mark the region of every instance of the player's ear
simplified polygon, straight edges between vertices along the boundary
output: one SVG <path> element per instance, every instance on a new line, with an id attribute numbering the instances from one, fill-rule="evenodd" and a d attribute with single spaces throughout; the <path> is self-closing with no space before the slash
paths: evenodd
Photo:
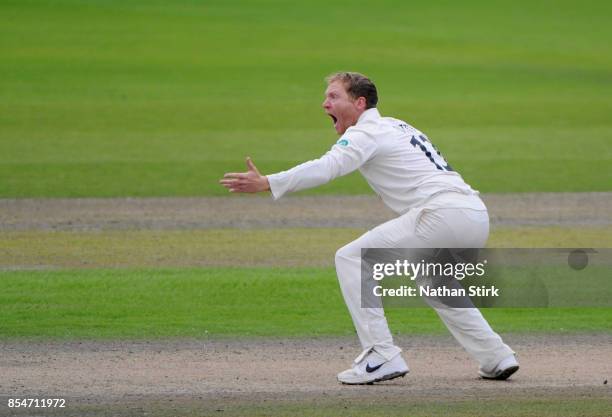
<path id="1" fill-rule="evenodd" d="M 358 98 L 356 103 L 359 110 L 365 111 L 367 103 L 365 97 L 364 98 L 363 96 Z"/>

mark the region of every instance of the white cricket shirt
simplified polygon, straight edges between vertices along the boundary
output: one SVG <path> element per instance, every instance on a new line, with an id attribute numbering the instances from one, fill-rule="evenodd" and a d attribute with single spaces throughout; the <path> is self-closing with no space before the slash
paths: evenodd
<path id="1" fill-rule="evenodd" d="M 454 171 L 422 132 L 400 120 L 388 117 L 382 117 L 376 108 L 364 111 L 355 125 L 349 128 L 329 151 L 320 158 L 303 163 L 289 170 L 273 174 L 267 176 L 273 197 L 277 199 L 290 192 L 294 192 L 321 185 L 358 169 L 372 188 L 381 198 L 386 205 L 398 214 L 402 214 L 411 208 L 424 205 L 434 196 L 448 192 L 460 193 L 464 195 L 474 195 L 478 194 Z M 455 205 L 450 194 L 444 197 L 444 207 L 456 207 L 486 209 L 480 199 L 458 198 Z"/>

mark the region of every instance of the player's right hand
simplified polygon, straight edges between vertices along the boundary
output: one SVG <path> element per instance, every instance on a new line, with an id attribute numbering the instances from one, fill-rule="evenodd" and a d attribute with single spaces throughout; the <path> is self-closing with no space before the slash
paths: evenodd
<path id="1" fill-rule="evenodd" d="M 249 156 L 246 159 L 246 163 L 248 171 L 241 173 L 226 173 L 222 179 L 219 182 L 231 192 L 253 193 L 270 190 L 269 182 L 266 176 L 261 175 Z"/>

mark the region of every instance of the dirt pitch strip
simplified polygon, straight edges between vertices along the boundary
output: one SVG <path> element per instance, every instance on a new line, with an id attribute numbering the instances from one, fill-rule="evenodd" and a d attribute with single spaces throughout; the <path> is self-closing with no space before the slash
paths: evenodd
<path id="1" fill-rule="evenodd" d="M 230 415 L 246 404 L 257 405 L 259 412 L 274 414 L 275 407 L 316 402 L 344 404 L 370 397 L 409 403 L 418 399 L 441 402 L 505 397 L 536 396 L 540 398 L 582 396 L 612 399 L 612 385 L 603 382 L 612 378 L 612 335 L 571 335 L 539 336 L 511 335 L 506 338 L 519 355 L 521 370 L 508 381 L 485 381 L 477 377 L 477 366 L 450 337 L 402 337 L 397 339 L 411 368 L 410 373 L 404 378 L 372 386 L 343 386 L 336 381 L 335 373 L 347 367 L 359 352 L 354 339 L 274 340 L 251 339 L 206 341 L 188 340 L 141 342 L 0 342 L 0 391 L 3 397 L 2 415 L 7 415 L 6 398 L 27 398 L 58 397 L 67 399 L 67 408 L 61 411 L 62 415 L 193 415 Z"/>
<path id="2" fill-rule="evenodd" d="M 245 229 L 298 227 L 370 228 L 395 216 L 376 196 L 314 196 L 288 197 L 275 202 L 270 197 L 248 196 L 184 198 L 123 198 L 101 199 L 0 199 L 0 231 L 39 230 L 123 230 L 127 229 L 170 230 L 241 228 Z M 593 193 L 545 193 L 487 194 L 482 196 L 489 210 L 492 226 L 603 226 L 612 224 L 612 192 Z"/>

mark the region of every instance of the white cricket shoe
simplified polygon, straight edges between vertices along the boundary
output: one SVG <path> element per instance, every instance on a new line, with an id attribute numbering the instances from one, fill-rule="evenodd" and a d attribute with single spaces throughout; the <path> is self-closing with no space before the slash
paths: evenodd
<path id="1" fill-rule="evenodd" d="M 344 384 L 371 384 L 396 378 L 405 376 L 409 372 L 409 368 L 399 353 L 390 360 L 385 359 L 373 349 L 368 349 L 358 356 L 351 369 L 345 370 L 337 375 L 338 381 Z"/>
<path id="2" fill-rule="evenodd" d="M 494 368 L 490 371 L 486 371 L 481 368 L 479 371 L 480 376 L 484 379 L 503 380 L 507 379 L 519 369 L 519 364 L 514 355 L 510 355 L 504 359 Z"/>

